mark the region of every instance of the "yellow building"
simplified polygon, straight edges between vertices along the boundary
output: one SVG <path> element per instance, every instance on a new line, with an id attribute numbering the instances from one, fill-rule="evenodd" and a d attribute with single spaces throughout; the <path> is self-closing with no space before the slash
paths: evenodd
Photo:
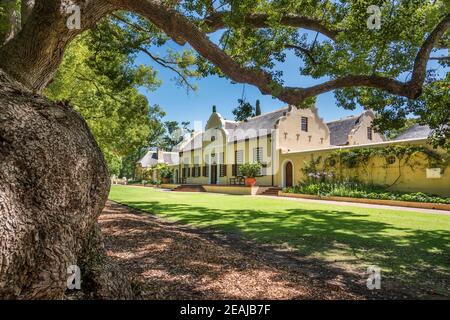
<path id="1" fill-rule="evenodd" d="M 370 111 L 366 111 L 360 115 L 325 123 L 319 116 L 315 107 L 308 109 L 298 109 L 294 107 L 286 107 L 239 122 L 226 120 L 217 112 L 212 113 L 203 131 L 195 132 L 176 147 L 180 162 L 171 164 L 174 174 L 173 182 L 179 184 L 212 185 L 235 185 L 243 182 L 238 167 L 247 162 L 251 163 L 258 162 L 262 164 L 260 175 L 256 178 L 258 186 L 283 187 L 295 185 L 306 179 L 302 170 L 312 159 L 323 158 L 337 150 L 349 150 L 361 148 L 383 148 L 394 145 L 426 145 L 426 136 L 416 135 L 411 138 L 406 135 L 401 140 L 385 141 L 385 137 L 372 129 L 374 114 Z M 356 177 L 363 182 L 384 185 L 392 185 L 392 190 L 420 191 L 450 196 L 450 171 L 445 168 L 430 168 L 426 160 L 418 153 L 413 166 L 406 166 L 400 161 L 391 159 L 389 164 L 384 163 L 384 159 L 372 159 L 361 168 L 354 168 L 343 173 L 348 177 Z"/>

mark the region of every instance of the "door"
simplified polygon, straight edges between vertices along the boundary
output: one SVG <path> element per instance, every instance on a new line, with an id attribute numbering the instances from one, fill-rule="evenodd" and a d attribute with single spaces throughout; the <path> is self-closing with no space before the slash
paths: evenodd
<path id="1" fill-rule="evenodd" d="M 285 186 L 288 187 L 292 187 L 293 185 L 293 169 L 292 164 L 290 161 L 286 163 L 285 170 Z"/>
<path id="2" fill-rule="evenodd" d="M 217 165 L 211 165 L 210 169 L 211 183 L 212 184 L 217 184 Z"/>

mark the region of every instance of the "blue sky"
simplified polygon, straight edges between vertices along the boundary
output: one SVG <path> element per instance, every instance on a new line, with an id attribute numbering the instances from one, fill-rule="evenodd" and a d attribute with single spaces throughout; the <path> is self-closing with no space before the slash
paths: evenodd
<path id="1" fill-rule="evenodd" d="M 141 55 L 135 62 L 149 64 L 158 71 L 158 78 L 162 80 L 162 84 L 155 92 L 141 91 L 148 97 L 150 104 L 159 104 L 167 114 L 164 120 L 188 121 L 193 125 L 195 121 L 200 121 L 205 124 L 211 113 L 212 105 L 216 105 L 218 112 L 227 119 L 234 119 L 231 110 L 237 106 L 237 100 L 242 97 L 243 91 L 245 99 L 253 104 L 258 98 L 261 102 L 261 108 L 263 113 L 283 107 L 287 104 L 273 97 L 262 95 L 257 88 L 250 85 L 234 84 L 229 79 L 212 76 L 196 81 L 199 90 L 187 93 L 185 88 L 177 87 L 173 79 L 176 73 L 150 61 L 147 56 Z M 287 52 L 287 58 L 284 63 L 277 65 L 277 69 L 283 71 L 284 84 L 288 86 L 298 86 L 305 87 L 320 83 L 327 79 L 314 79 L 299 75 L 299 67 L 302 62 L 291 52 Z M 326 121 L 337 119 L 362 112 L 362 107 L 352 110 L 347 110 L 337 107 L 333 92 L 318 95 L 316 104 L 319 110 L 319 115 Z M 171 41 L 153 53 L 164 57 L 167 46 L 177 51 L 185 48 L 180 47 Z M 216 34 L 211 37 L 215 43 L 220 35 Z M 430 62 L 436 67 L 436 62 Z"/>

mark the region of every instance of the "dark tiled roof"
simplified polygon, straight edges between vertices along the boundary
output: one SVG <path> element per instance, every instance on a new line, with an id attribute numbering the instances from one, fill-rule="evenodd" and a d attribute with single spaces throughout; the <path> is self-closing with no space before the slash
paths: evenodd
<path id="1" fill-rule="evenodd" d="M 183 145 L 181 151 L 188 151 L 202 148 L 203 140 L 202 142 L 203 137 L 202 139 L 203 132 L 195 132 L 192 137 L 190 137 L 188 141 Z"/>
<path id="2" fill-rule="evenodd" d="M 139 165 L 140 163 L 142 167 L 147 167 L 155 165 L 158 163 L 158 155 L 157 151 L 149 151 L 142 159 L 138 161 Z"/>
<path id="3" fill-rule="evenodd" d="M 163 155 L 163 159 L 164 163 L 168 164 L 169 165 L 175 165 L 179 163 L 179 154 L 176 152 L 164 152 Z"/>
<path id="4" fill-rule="evenodd" d="M 238 122 L 235 128 L 228 130 L 229 134 L 228 141 L 234 141 L 243 140 L 247 138 L 253 138 L 259 136 L 264 136 L 271 133 L 275 126 L 278 120 L 288 112 L 289 107 L 286 107 L 258 116 L 250 118 L 245 121 Z"/>
<path id="5" fill-rule="evenodd" d="M 405 131 L 397 136 L 392 140 L 416 139 L 422 138 L 426 138 L 431 134 L 431 130 L 429 126 L 425 125 L 414 124 L 414 125 L 409 128 Z"/>
<path id="6" fill-rule="evenodd" d="M 359 123 L 361 116 L 352 116 L 347 118 L 334 121 L 327 123 L 330 133 L 330 144 L 338 146 L 340 145 L 344 145 L 348 144 L 348 136 L 352 129 Z"/>
<path id="7" fill-rule="evenodd" d="M 224 121 L 225 123 L 225 129 L 235 129 L 238 124 L 238 122 L 234 121 L 226 120 Z"/>

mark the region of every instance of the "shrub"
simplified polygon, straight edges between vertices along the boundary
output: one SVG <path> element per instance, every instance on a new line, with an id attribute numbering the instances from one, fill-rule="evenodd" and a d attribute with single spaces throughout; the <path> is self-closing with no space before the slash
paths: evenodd
<path id="1" fill-rule="evenodd" d="M 247 163 L 242 165 L 241 165 L 239 169 L 243 176 L 247 177 L 248 178 L 254 178 L 260 174 L 261 168 L 261 164 L 259 163 Z"/>
<path id="2" fill-rule="evenodd" d="M 158 165 L 157 169 L 159 172 L 161 178 L 166 178 L 171 179 L 173 177 L 173 173 L 171 169 L 166 165 Z"/>
<path id="3" fill-rule="evenodd" d="M 359 198 L 389 200 L 396 200 L 418 202 L 425 202 L 450 204 L 450 198 L 446 198 L 435 195 L 426 194 L 421 192 L 412 193 L 404 192 L 393 192 L 386 190 L 386 188 L 382 186 L 372 185 L 365 185 L 358 182 L 345 181 L 343 182 L 309 182 L 303 183 L 294 187 L 286 188 L 282 191 L 288 193 L 294 193 L 324 196 L 335 196 Z"/>

